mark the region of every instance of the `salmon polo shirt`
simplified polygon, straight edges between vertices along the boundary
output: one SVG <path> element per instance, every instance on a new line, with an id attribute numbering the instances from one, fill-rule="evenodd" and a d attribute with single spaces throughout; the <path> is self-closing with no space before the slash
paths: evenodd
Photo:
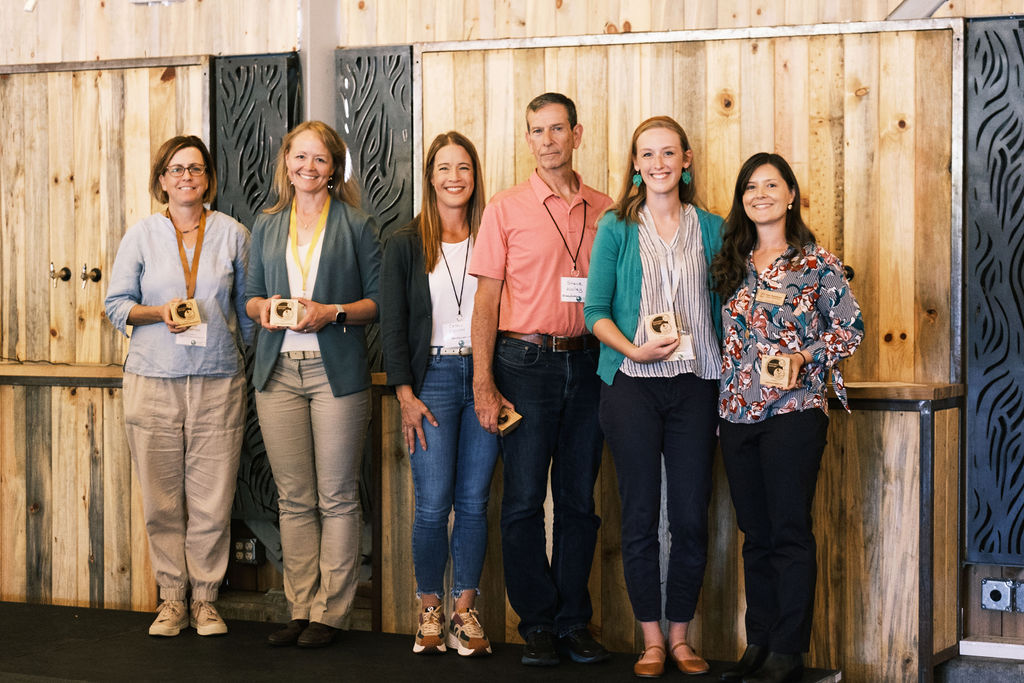
<path id="1" fill-rule="evenodd" d="M 586 277 L 598 218 L 613 204 L 610 197 L 582 183 L 581 177 L 577 174 L 580 189 L 569 204 L 549 188 L 535 170 L 527 181 L 496 194 L 485 208 L 471 260 L 470 273 L 475 276 L 503 280 L 503 287 L 500 301 L 499 330 L 521 333 L 538 333 L 560 336 L 580 336 L 586 334 L 582 302 L 561 302 L 562 277 Z M 574 255 L 577 273 L 573 273 Z"/>

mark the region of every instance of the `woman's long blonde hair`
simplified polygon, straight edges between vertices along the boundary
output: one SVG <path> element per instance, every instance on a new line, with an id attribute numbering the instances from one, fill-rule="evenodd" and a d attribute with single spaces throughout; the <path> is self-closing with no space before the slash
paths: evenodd
<path id="1" fill-rule="evenodd" d="M 423 177 L 422 207 L 418 220 L 418 227 L 424 251 L 425 271 L 430 274 L 440 260 L 442 236 L 442 222 L 437 206 L 437 194 L 432 182 L 433 169 L 437 155 L 443 147 L 454 144 L 462 147 L 470 157 L 473 168 L 474 188 L 467 205 L 467 217 L 471 236 L 475 239 L 480 224 L 485 203 L 484 184 L 478 154 L 472 142 L 456 130 L 437 135 L 431 143 L 424 162 Z"/>
<path id="2" fill-rule="evenodd" d="M 314 120 L 301 123 L 295 127 L 284 136 L 276 158 L 273 186 L 277 197 L 277 202 L 264 211 L 270 215 L 291 207 L 295 192 L 288 177 L 287 158 L 294 139 L 300 134 L 306 131 L 311 131 L 320 139 L 331 155 L 334 171 L 328 183 L 328 191 L 331 197 L 360 209 L 360 191 L 353 172 L 347 181 L 345 177 L 347 150 L 347 146 L 338 133 L 326 123 Z"/>

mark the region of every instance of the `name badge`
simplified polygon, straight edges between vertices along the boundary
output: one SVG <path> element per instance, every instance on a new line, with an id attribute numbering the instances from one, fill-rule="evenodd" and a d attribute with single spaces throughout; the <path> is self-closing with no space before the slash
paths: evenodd
<path id="1" fill-rule="evenodd" d="M 468 346 L 470 338 L 470 321 L 461 317 L 459 317 L 456 321 L 443 324 L 442 330 L 445 346 Z"/>
<path id="2" fill-rule="evenodd" d="M 586 286 L 586 278 L 578 277 L 561 277 L 561 302 L 581 303 L 585 300 Z"/>
<path id="3" fill-rule="evenodd" d="M 205 347 L 207 344 L 207 323 L 201 323 L 192 326 L 183 332 L 174 335 L 176 344 L 180 345 L 196 347 Z"/>
<path id="4" fill-rule="evenodd" d="M 755 302 L 760 303 L 766 303 L 775 306 L 783 305 L 786 300 L 786 296 L 785 292 L 762 289 L 759 289 L 755 298 Z"/>
<path id="5" fill-rule="evenodd" d="M 695 354 L 693 346 L 692 337 L 689 333 L 681 333 L 679 336 L 680 343 L 673 355 L 672 360 L 682 360 L 686 361 L 691 360 L 695 360 Z"/>

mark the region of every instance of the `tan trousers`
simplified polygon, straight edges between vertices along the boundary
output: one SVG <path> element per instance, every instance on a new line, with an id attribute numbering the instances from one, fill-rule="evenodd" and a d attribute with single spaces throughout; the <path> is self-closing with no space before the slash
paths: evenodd
<path id="1" fill-rule="evenodd" d="M 230 538 L 230 512 L 234 493 L 244 427 L 246 398 L 244 373 L 229 377 L 152 378 L 125 372 L 123 380 L 123 398 L 127 439 L 140 484 L 151 559 L 161 597 L 166 600 L 184 600 L 189 582 L 194 600 L 214 601 L 228 564 Z"/>
<path id="2" fill-rule="evenodd" d="M 256 392 L 256 403 L 263 438 L 278 490 L 285 591 L 293 619 L 309 619 L 337 628 L 347 628 L 358 581 L 361 522 L 359 480 L 363 447 L 369 420 L 369 389 L 341 397 L 333 397 L 321 359 L 295 360 L 280 356 L 263 391 Z"/>

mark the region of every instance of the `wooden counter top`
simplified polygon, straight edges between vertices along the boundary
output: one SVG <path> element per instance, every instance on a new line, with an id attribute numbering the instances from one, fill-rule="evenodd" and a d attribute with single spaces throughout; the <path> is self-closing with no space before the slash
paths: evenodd
<path id="1" fill-rule="evenodd" d="M 933 384 L 898 382 L 848 382 L 846 386 L 849 400 L 938 400 L 964 396 L 964 386 L 960 384 L 937 383 Z"/>

